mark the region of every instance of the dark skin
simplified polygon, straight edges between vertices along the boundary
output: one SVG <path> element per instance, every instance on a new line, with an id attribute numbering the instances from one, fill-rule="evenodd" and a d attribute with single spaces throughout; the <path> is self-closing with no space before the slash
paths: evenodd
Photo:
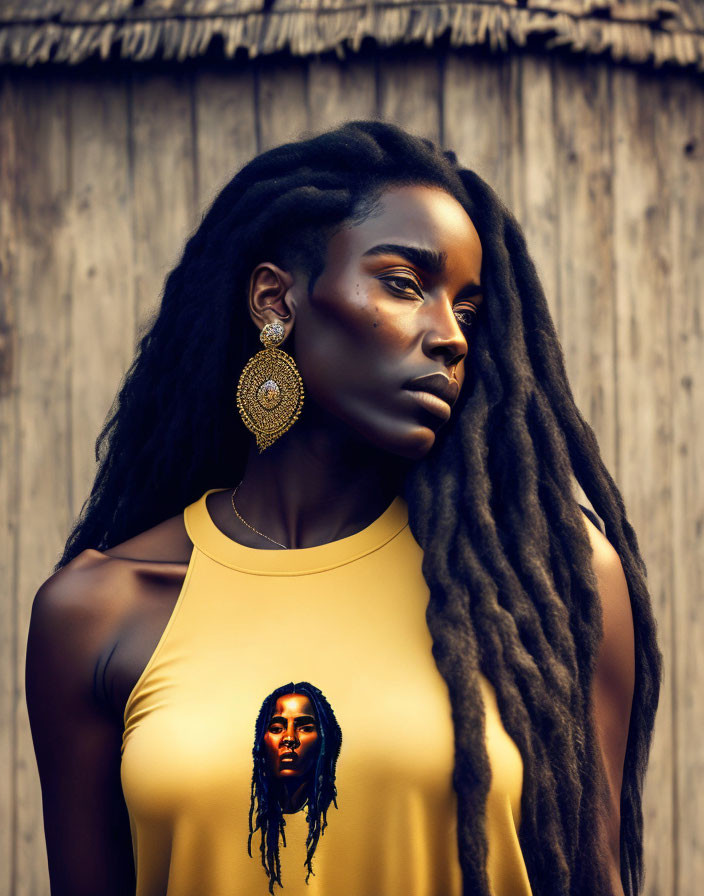
<path id="1" fill-rule="evenodd" d="M 304 409 L 293 427 L 260 455 L 252 438 L 246 470 L 236 497 L 236 507 L 246 521 L 279 543 L 294 548 L 314 546 L 350 535 L 374 521 L 399 493 L 406 466 L 431 451 L 437 431 L 447 420 L 426 410 L 403 385 L 409 379 L 440 372 L 463 387 L 468 328 L 483 299 L 480 289 L 482 250 L 477 231 L 461 205 L 442 189 L 409 185 L 388 190 L 382 198 L 381 213 L 356 226 L 340 229 L 329 241 L 325 268 L 308 296 L 307 278 L 266 261 L 252 271 L 249 290 L 250 317 L 258 332 L 265 323 L 280 320 L 287 336 L 279 347 L 293 353 L 305 387 Z M 241 523 L 233 512 L 228 491 L 209 496 L 208 507 L 217 525 L 233 539 L 257 548 L 277 548 Z M 381 245 L 430 249 L 446 256 L 442 271 L 425 269 L 396 250 L 365 254 Z"/>
<path id="2" fill-rule="evenodd" d="M 299 811 L 305 803 L 310 774 L 314 769 L 319 750 L 319 733 L 313 707 L 308 697 L 303 694 L 292 693 L 279 697 L 275 709 L 264 737 L 264 744 L 269 774 L 276 780 L 279 802 L 284 813 L 293 813 Z"/>
<path id="3" fill-rule="evenodd" d="M 289 548 L 313 547 L 354 534 L 377 519 L 399 492 L 405 467 L 427 455 L 449 414 L 432 414 L 402 386 L 408 379 L 440 372 L 463 387 L 468 346 L 462 317 L 484 301 L 473 285 L 480 283 L 482 248 L 473 223 L 456 200 L 438 188 L 411 186 L 385 190 L 379 215 L 338 231 L 330 240 L 325 268 L 309 296 L 304 275 L 264 261 L 251 272 L 248 300 L 252 324 L 258 332 L 266 322 L 280 319 L 287 335 L 281 347 L 294 355 L 305 387 L 302 417 L 276 442 L 260 454 L 251 435 L 247 468 L 235 502 L 246 521 Z M 51 873 L 57 894 L 75 892 L 74 878 L 91 873 L 90 892 L 117 894 L 119 874 L 132 866 L 130 833 L 119 781 L 119 748 L 125 703 L 160 640 L 182 586 L 192 549 L 180 514 L 106 551 L 86 550 L 42 586 L 43 599 L 34 616 L 28 650 L 28 703 L 41 763 Z M 627 585 L 618 554 L 606 538 L 585 516 L 603 615 L 604 635 L 598 654 L 592 701 L 593 719 L 612 801 L 601 832 L 615 896 L 624 896 L 619 874 L 620 795 L 635 676 L 633 619 Z M 212 494 L 206 503 L 216 525 L 234 541 L 259 549 L 281 549 L 236 519 L 228 490 Z M 374 247 L 388 244 L 426 248 L 446 254 L 444 267 L 433 272 L 395 250 L 366 255 Z M 58 752 L 62 730 L 70 719 L 73 748 Z M 83 830 L 93 830 L 89 863 L 79 849 Z M 78 780 L 94 800 L 77 801 L 73 782 Z M 77 808 L 70 826 L 66 824 L 67 802 Z M 95 694 L 95 681 L 104 682 L 104 693 Z M 112 825 L 102 840 L 96 832 L 108 826 Z"/>

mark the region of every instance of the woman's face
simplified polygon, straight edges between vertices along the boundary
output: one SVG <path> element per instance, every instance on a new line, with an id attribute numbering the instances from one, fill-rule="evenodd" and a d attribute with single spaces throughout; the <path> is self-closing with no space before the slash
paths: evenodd
<path id="1" fill-rule="evenodd" d="M 319 732 L 313 706 L 307 696 L 294 693 L 278 697 L 275 709 L 264 737 L 264 744 L 270 773 L 277 778 L 294 777 L 303 777 L 311 771 L 317 757 Z"/>
<path id="2" fill-rule="evenodd" d="M 328 243 L 325 267 L 309 296 L 298 280 L 290 291 L 295 303 L 295 357 L 309 402 L 346 424 L 354 433 L 383 450 L 410 458 L 421 458 L 433 447 L 436 431 L 450 419 L 451 407 L 464 382 L 469 324 L 482 302 L 480 283 L 482 249 L 476 229 L 461 204 L 441 188 L 415 185 L 390 188 L 382 194 L 379 213 L 335 233 Z M 427 388 L 444 392 L 444 399 L 428 393 Z M 413 385 L 409 381 L 427 377 L 427 382 Z"/>

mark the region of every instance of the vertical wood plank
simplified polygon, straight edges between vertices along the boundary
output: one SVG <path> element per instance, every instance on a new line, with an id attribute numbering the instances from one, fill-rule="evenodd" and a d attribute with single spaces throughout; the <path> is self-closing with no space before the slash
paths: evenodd
<path id="1" fill-rule="evenodd" d="M 399 124 L 411 133 L 437 142 L 441 140 L 441 111 L 440 104 L 441 90 L 440 67 L 437 54 L 415 50 L 411 52 L 390 49 L 380 59 L 378 70 L 379 114 L 382 119 Z"/>
<path id="2" fill-rule="evenodd" d="M 443 142 L 446 147 L 455 151 L 463 165 L 473 170 L 493 188 L 507 205 L 511 206 L 512 188 L 512 175 L 513 131 L 510 113 L 514 84 L 510 58 L 499 54 L 494 56 L 457 51 L 448 54 L 444 72 L 442 92 L 443 114 Z"/>
<path id="3" fill-rule="evenodd" d="M 553 93 L 552 63 L 548 57 L 519 56 L 513 59 L 517 101 L 512 106 L 512 114 L 517 120 L 513 129 L 516 136 L 511 157 L 513 191 L 512 208 L 524 231 L 529 252 L 535 263 L 556 327 L 560 330 L 558 315 L 559 295 L 558 212 L 556 142 L 552 119 Z"/>
<path id="4" fill-rule="evenodd" d="M 658 108 L 658 128 L 671 135 L 670 160 L 665 170 L 675 197 L 671 211 L 672 289 L 663 299 L 671 324 L 673 403 L 673 498 L 674 586 L 670 598 L 674 619 L 674 652 L 671 669 L 674 697 L 674 763 L 676 803 L 674 840 L 676 853 L 675 893 L 679 896 L 697 896 L 704 873 L 704 807 L 700 796 L 704 772 L 704 751 L 700 742 L 704 726 L 704 660 L 701 647 L 704 637 L 704 471 L 704 254 L 701 249 L 704 221 L 704 86 L 690 78 L 672 77 L 666 103 Z"/>
<path id="5" fill-rule="evenodd" d="M 148 315 L 158 308 L 166 276 L 179 260 L 189 236 L 197 224 L 193 126 L 190 76 L 175 69 L 172 73 L 165 75 L 139 71 L 134 74 L 131 88 L 132 120 L 133 227 L 135 246 L 136 317 L 139 330 L 146 324 Z"/>
<path id="6" fill-rule="evenodd" d="M 614 267 L 612 251 L 613 185 L 609 68 L 602 62 L 561 64 L 554 83 L 555 107 L 554 135 L 557 158 L 555 170 L 558 191 L 559 225 L 554 234 L 554 252 L 559 261 L 560 338 L 565 352 L 569 378 L 578 406 L 596 433 L 604 461 L 613 476 L 616 472 L 615 344 Z"/>
<path id="7" fill-rule="evenodd" d="M 259 153 L 286 142 L 303 138 L 308 135 L 309 123 L 306 82 L 307 64 L 303 59 L 263 59 L 257 66 L 256 108 L 259 133 Z"/>
<path id="8" fill-rule="evenodd" d="M 18 353 L 19 451 L 18 559 L 14 687 L 15 769 L 16 818 L 13 894 L 25 896 L 49 892 L 40 790 L 23 689 L 27 634 L 32 600 L 39 585 L 47 578 L 62 549 L 70 523 L 69 473 L 71 462 L 68 437 L 71 351 L 70 334 L 71 307 L 70 284 L 72 259 L 66 231 L 70 165 L 67 129 L 68 95 L 65 80 L 36 74 L 18 86 L 17 126 L 17 210 L 16 301 L 19 339 Z"/>
<path id="9" fill-rule="evenodd" d="M 251 68 L 224 71 L 220 70 L 208 70 L 195 73 L 194 94 L 196 127 L 197 199 L 200 214 L 204 213 L 221 188 L 257 153 L 254 77 Z"/>
<path id="10" fill-rule="evenodd" d="M 310 60 L 308 74 L 308 105 L 310 112 L 310 126 L 317 132 L 335 127 L 345 121 L 360 119 L 368 119 L 376 117 L 376 75 L 374 62 L 370 59 L 353 57 L 342 61 L 325 58 L 315 58 Z"/>
<path id="11" fill-rule="evenodd" d="M 127 87 L 124 77 L 72 78 L 70 91 L 71 189 L 67 227 L 74 263 L 72 271 L 71 366 L 71 436 L 72 458 L 71 496 L 72 515 L 76 516 L 87 498 L 96 472 L 94 449 L 95 442 L 134 350 L 135 310 L 132 227 L 128 159 L 128 124 Z"/>
<path id="12" fill-rule="evenodd" d="M 16 668 L 15 657 L 18 634 L 16 627 L 16 554 L 19 522 L 18 513 L 18 462 L 16 417 L 17 413 L 16 298 L 14 283 L 16 276 L 17 226 L 17 200 L 15 195 L 18 164 L 15 133 L 16 89 L 11 78 L 5 75 L 0 78 L 0 509 L 0 644 L 0 776 L 0 805 L 4 818 L 0 826 L 0 893 L 9 894 L 13 891 L 14 849 L 14 831 L 12 826 L 15 810 L 14 775 L 14 718 L 16 683 Z"/>
<path id="13" fill-rule="evenodd" d="M 673 893 L 673 826 L 675 809 L 672 798 L 674 768 L 673 719 L 673 649 L 671 616 L 673 593 L 673 517 L 672 494 L 673 454 L 671 364 L 668 333 L 672 286 L 668 260 L 672 185 L 664 174 L 669 158 L 664 145 L 668 135 L 658 131 L 657 107 L 664 101 L 655 76 L 627 69 L 613 69 L 614 183 L 617 353 L 616 358 L 616 396 L 619 425 L 617 437 L 618 480 L 648 571 L 648 583 L 657 622 L 665 669 L 644 796 L 644 850 L 647 857 L 645 894 Z"/>

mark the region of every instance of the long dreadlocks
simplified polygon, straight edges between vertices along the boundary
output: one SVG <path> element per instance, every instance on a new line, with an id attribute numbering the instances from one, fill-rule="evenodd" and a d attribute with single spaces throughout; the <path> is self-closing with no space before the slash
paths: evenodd
<path id="1" fill-rule="evenodd" d="M 249 438 L 232 410 L 239 371 L 258 347 L 244 299 L 249 275 L 260 260 L 301 267 L 314 280 L 323 268 L 326 241 L 336 228 L 364 217 L 387 186 L 413 183 L 440 186 L 460 201 L 477 229 L 483 249 L 482 281 L 485 298 L 466 361 L 467 380 L 452 418 L 427 456 L 413 466 L 403 484 L 411 531 L 424 552 L 423 572 L 430 591 L 427 619 L 436 663 L 449 688 L 455 735 L 454 785 L 458 796 L 458 842 L 464 893 L 487 896 L 485 807 L 491 773 L 483 736 L 484 711 L 477 670 L 493 683 L 504 725 L 525 761 L 519 838 L 534 894 L 572 896 L 611 892 L 597 836 L 599 813 L 604 811 L 604 775 L 589 706 L 602 619 L 589 541 L 574 493 L 575 480 L 603 521 L 607 537 L 619 555 L 628 585 L 634 618 L 636 678 L 621 792 L 621 875 L 626 895 L 635 896 L 642 886 L 642 791 L 663 670 L 643 561 L 618 488 L 604 466 L 595 436 L 575 405 L 554 325 L 520 226 L 489 185 L 459 164 L 455 155 L 388 123 L 362 121 L 267 151 L 247 164 L 222 190 L 187 243 L 180 261 L 167 278 L 160 307 L 139 341 L 138 350 L 96 444 L 97 476 L 56 569 L 88 547 L 104 549 L 179 513 L 213 485 L 242 479 Z"/>

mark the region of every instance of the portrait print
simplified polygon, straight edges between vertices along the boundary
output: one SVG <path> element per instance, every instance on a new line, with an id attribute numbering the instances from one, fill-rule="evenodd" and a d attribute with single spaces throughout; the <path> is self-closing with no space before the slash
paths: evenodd
<path id="1" fill-rule="evenodd" d="M 261 831 L 260 847 L 262 864 L 269 878 L 269 890 L 273 893 L 274 881 L 282 886 L 279 841 L 286 847 L 284 815 L 305 811 L 308 833 L 306 841 L 306 884 L 312 871 L 312 859 L 319 840 L 327 825 L 327 811 L 331 802 L 338 808 L 335 772 L 342 741 L 342 733 L 331 706 L 321 691 L 310 683 L 293 681 L 274 690 L 264 699 L 255 726 L 248 847 L 250 857 L 252 838 L 257 829 Z"/>

